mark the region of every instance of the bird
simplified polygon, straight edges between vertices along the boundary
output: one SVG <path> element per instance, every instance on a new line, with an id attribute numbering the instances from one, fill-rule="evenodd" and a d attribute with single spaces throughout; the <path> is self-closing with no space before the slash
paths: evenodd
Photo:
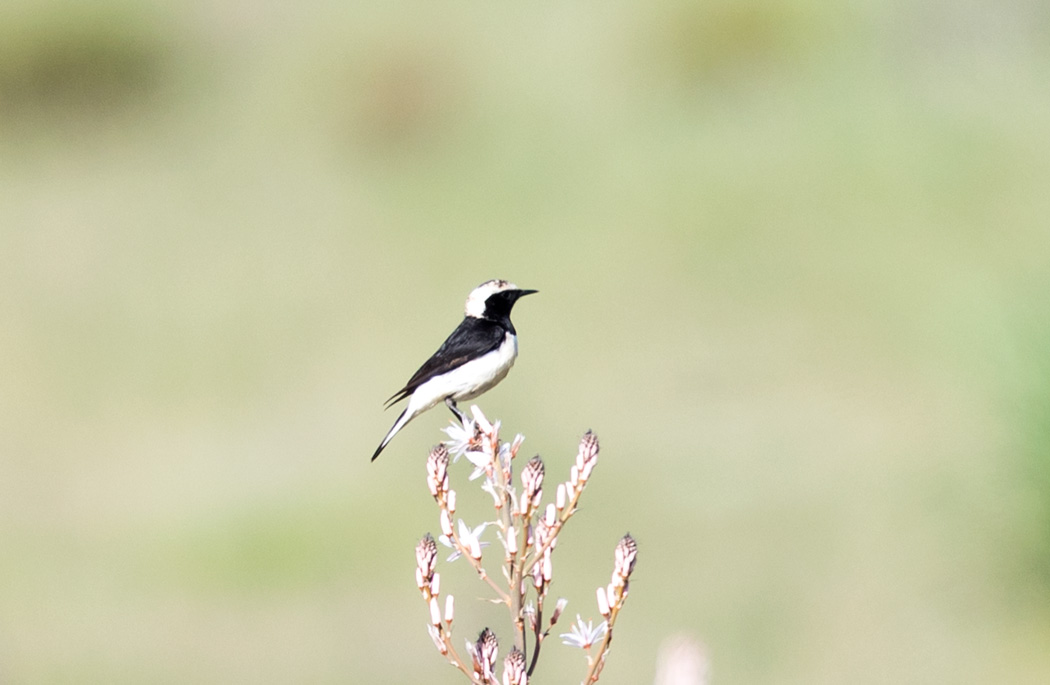
<path id="1" fill-rule="evenodd" d="M 457 407 L 457 402 L 473 399 L 495 386 L 505 377 L 516 359 L 518 351 L 516 330 L 510 319 L 511 310 L 519 298 L 539 291 L 522 289 L 507 281 L 498 279 L 484 282 L 472 290 L 466 300 L 464 318 L 433 355 L 416 371 L 403 388 L 384 403 L 386 409 L 407 397 L 408 403 L 371 457 L 373 463 L 397 432 L 415 417 L 443 401 L 461 423 L 464 417 Z"/>

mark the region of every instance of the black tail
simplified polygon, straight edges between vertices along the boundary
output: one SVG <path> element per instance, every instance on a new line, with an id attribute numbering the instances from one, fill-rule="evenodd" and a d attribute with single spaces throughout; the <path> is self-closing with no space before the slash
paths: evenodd
<path id="1" fill-rule="evenodd" d="M 393 437 L 410 419 L 405 419 L 408 409 L 407 407 L 402 412 L 380 444 L 373 455 L 370 461 L 374 462 Z"/>

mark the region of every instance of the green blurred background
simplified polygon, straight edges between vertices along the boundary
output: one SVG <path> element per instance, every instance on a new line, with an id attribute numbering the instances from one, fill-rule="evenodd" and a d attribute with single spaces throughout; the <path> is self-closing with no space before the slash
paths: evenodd
<path id="1" fill-rule="evenodd" d="M 424 485 L 424 455 L 448 417 L 440 410 L 414 421 L 373 465 L 367 459 L 397 414 L 380 407 L 457 323 L 467 291 L 494 276 L 542 291 L 516 308 L 522 356 L 507 380 L 480 403 L 563 478 L 584 430 L 598 432 L 604 452 L 581 511 L 559 541 L 554 592 L 571 598 L 567 614 L 594 617 L 593 588 L 608 581 L 615 541 L 629 530 L 641 546 L 633 588 L 602 683 L 650 683 L 660 642 L 683 631 L 705 643 L 716 683 L 1048 683 L 1050 670 L 1050 5 L 1032 0 L 597 2 L 94 2 L 7 0 L 0 12 L 0 681 L 7 683 L 460 683 L 431 645 L 413 578 L 413 545 L 438 522 Z M 457 594 L 459 636 L 509 629 L 464 568 L 450 567 L 442 584 Z M 584 674 L 581 654 L 556 644 L 544 650 L 537 682 L 575 682 Z"/>

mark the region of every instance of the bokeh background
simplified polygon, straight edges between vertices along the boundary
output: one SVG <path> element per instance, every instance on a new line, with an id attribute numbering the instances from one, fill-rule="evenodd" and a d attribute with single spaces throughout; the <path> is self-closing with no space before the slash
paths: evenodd
<path id="1" fill-rule="evenodd" d="M 210 2 L 8 0 L 0 8 L 0 678 L 2 683 L 459 683 L 431 645 L 413 578 L 413 545 L 438 522 L 424 485 L 424 456 L 448 418 L 441 410 L 414 421 L 373 465 L 368 458 L 396 415 L 380 407 L 457 323 L 467 291 L 494 276 L 542 291 L 516 308 L 522 353 L 511 376 L 480 403 L 563 477 L 585 429 L 600 434 L 604 455 L 580 512 L 559 542 L 554 593 L 570 597 L 568 615 L 595 616 L 593 588 L 608 581 L 614 543 L 627 530 L 639 540 L 640 562 L 603 683 L 650 683 L 660 643 L 682 632 L 703 641 L 716 683 L 1050 683 L 1050 5 L 1033 0 L 528 2 Z M 442 574 L 457 596 L 459 635 L 509 630 L 464 566 Z M 584 673 L 581 654 L 554 644 L 544 649 L 538 682 L 576 682 Z"/>

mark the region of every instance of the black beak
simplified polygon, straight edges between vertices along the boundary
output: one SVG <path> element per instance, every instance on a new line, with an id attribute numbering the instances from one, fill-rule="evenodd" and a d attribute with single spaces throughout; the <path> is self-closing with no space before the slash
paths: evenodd
<path id="1" fill-rule="evenodd" d="M 539 290 L 520 289 L 515 291 L 514 290 L 515 295 L 515 299 L 528 295 L 537 293 Z"/>

